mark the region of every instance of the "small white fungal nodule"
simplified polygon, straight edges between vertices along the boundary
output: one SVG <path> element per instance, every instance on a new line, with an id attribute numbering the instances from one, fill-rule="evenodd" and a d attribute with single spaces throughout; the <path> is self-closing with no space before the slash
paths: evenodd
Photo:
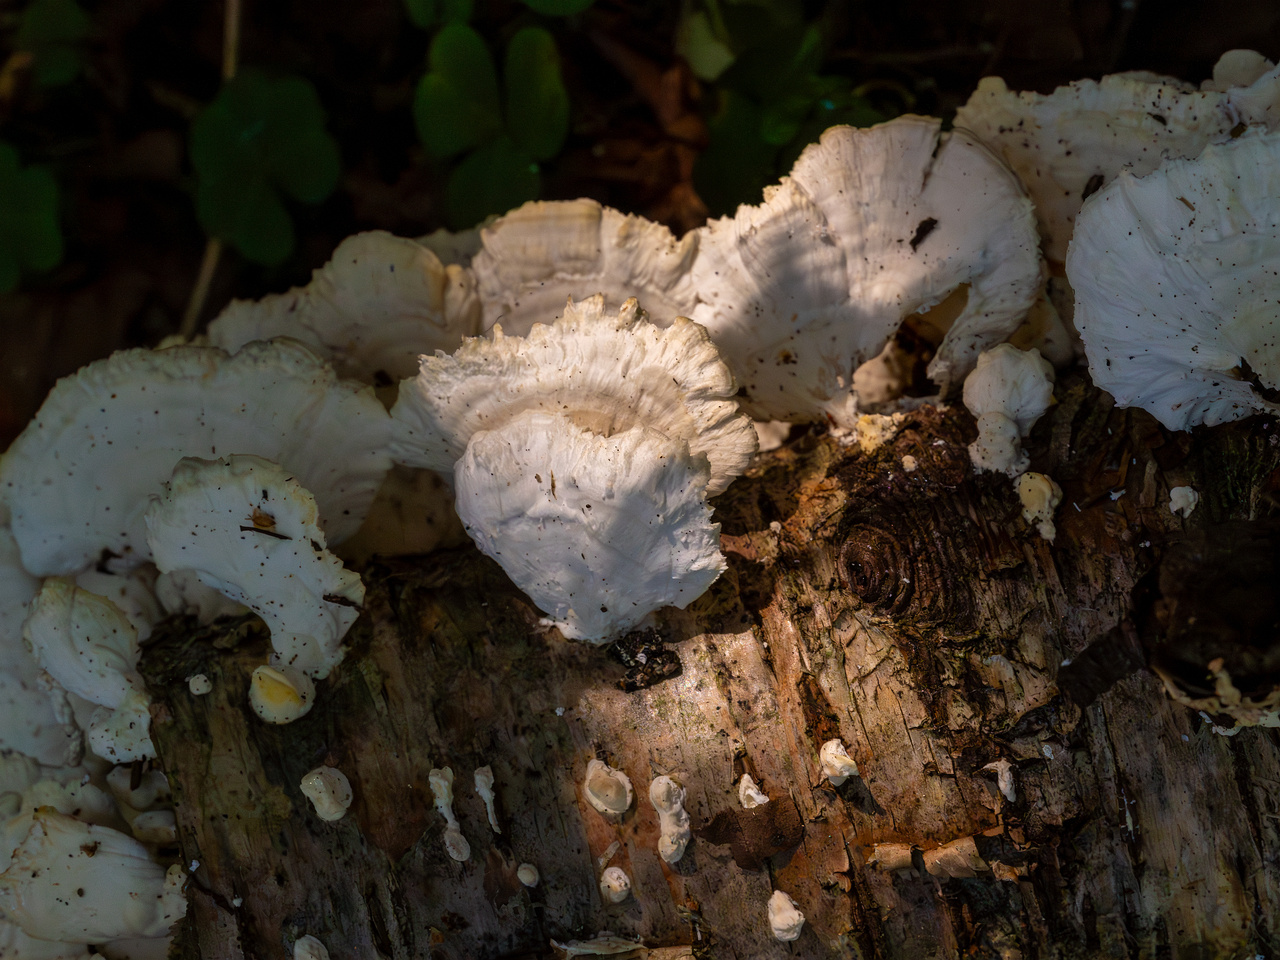
<path id="1" fill-rule="evenodd" d="M 436 810 L 446 819 L 446 828 L 443 835 L 443 840 L 446 851 L 451 858 L 460 862 L 468 860 L 470 856 L 469 844 L 461 832 L 459 824 L 452 809 L 454 776 L 450 767 L 432 769 L 429 774 L 429 784 L 433 794 Z"/>
<path id="2" fill-rule="evenodd" d="M 1186 518 L 1193 512 L 1198 504 L 1200 497 L 1199 493 L 1190 486 L 1177 486 L 1170 489 L 1170 499 L 1168 507 L 1171 513 Z"/>
<path id="3" fill-rule="evenodd" d="M 739 785 L 739 799 L 744 809 L 751 809 L 768 803 L 770 798 L 761 791 L 750 774 L 744 772 Z"/>
<path id="4" fill-rule="evenodd" d="M 193 695 L 200 696 L 208 694 L 212 691 L 212 683 L 206 675 L 201 673 L 193 675 L 187 679 L 189 690 Z"/>
<path id="5" fill-rule="evenodd" d="M 609 902 L 615 904 L 623 902 L 630 895 L 631 887 L 631 882 L 627 874 L 620 867 L 612 866 L 605 869 L 602 874 L 599 886 L 602 897 Z"/>
<path id="6" fill-rule="evenodd" d="M 778 889 L 772 895 L 768 903 L 767 912 L 770 927 L 775 938 L 780 941 L 793 941 L 799 938 L 806 918 L 791 897 Z"/>
<path id="7" fill-rule="evenodd" d="M 495 795 L 493 789 L 495 779 L 490 765 L 486 765 L 476 769 L 474 776 L 474 788 L 484 802 L 488 819 L 492 830 L 499 835 L 502 831 L 498 823 L 495 807 Z"/>
<path id="8" fill-rule="evenodd" d="M 306 935 L 295 941 L 293 949 L 293 960 L 329 960 L 329 953 L 323 943 L 315 937 L 310 935 Z"/>
<path id="9" fill-rule="evenodd" d="M 540 880 L 540 875 L 536 866 L 531 863 L 526 862 L 520 864 L 517 869 L 517 879 L 526 887 L 532 888 L 537 886 Z"/>
<path id="10" fill-rule="evenodd" d="M 583 790 L 585 797 L 592 807 L 602 814 L 618 816 L 625 813 L 631 806 L 634 794 L 629 777 L 624 773 L 597 759 L 592 759 L 587 766 Z"/>
<path id="11" fill-rule="evenodd" d="M 652 782 L 649 791 L 650 800 L 659 815 L 661 834 L 658 845 L 659 854 L 666 863 L 676 863 L 681 859 L 692 836 L 689 814 L 684 809 L 685 790 L 670 777 L 661 775 Z"/>
<path id="12" fill-rule="evenodd" d="M 858 768 L 856 763 L 848 754 L 843 742 L 837 738 L 825 742 L 821 747 L 819 756 L 822 772 L 832 785 L 837 786 L 841 785 L 850 777 L 858 775 Z"/>
<path id="13" fill-rule="evenodd" d="M 301 791 L 311 802 L 317 815 L 323 820 L 332 822 L 341 819 L 350 807 L 353 797 L 352 788 L 346 776 L 338 769 L 328 766 L 320 766 L 308 772 L 302 779 L 300 785 Z"/>

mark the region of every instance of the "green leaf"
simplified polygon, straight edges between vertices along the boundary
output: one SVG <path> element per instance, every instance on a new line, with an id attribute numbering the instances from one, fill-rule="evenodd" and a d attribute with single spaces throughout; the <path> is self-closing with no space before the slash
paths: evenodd
<path id="1" fill-rule="evenodd" d="M 9 292 L 17 287 L 21 271 L 45 271 L 57 266 L 63 259 L 63 243 L 59 218 L 59 191 L 54 177 L 47 169 L 37 166 L 22 168 L 16 151 L 8 144 L 0 143 L 0 292 Z"/>
<path id="2" fill-rule="evenodd" d="M 734 62 L 735 54 L 731 47 L 717 34 L 707 14 L 703 11 L 693 11 L 686 6 L 686 13 L 678 22 L 675 51 L 686 60 L 695 76 L 704 81 L 715 81 Z"/>
<path id="3" fill-rule="evenodd" d="M 567 16 L 579 13 L 590 7 L 595 0 L 524 0 L 527 6 L 537 12 L 546 16 Z"/>
<path id="4" fill-rule="evenodd" d="M 314 88 L 308 81 L 295 77 L 274 78 L 249 68 L 227 83 L 214 101 L 193 120 L 191 135 L 191 158 L 197 177 L 197 213 L 207 232 L 237 247 L 245 256 L 259 263 L 275 264 L 286 258 L 293 248 L 293 228 L 278 192 L 282 191 L 300 202 L 319 203 L 333 193 L 340 175 L 340 157 L 337 145 L 325 128 L 325 113 Z"/>
<path id="5" fill-rule="evenodd" d="M 79 48 L 91 28 L 90 16 L 73 0 L 35 0 L 25 10 L 18 30 L 14 38 L 14 48 L 32 53 L 35 59 L 34 79 L 38 85 L 48 87 L 65 85 L 75 79 L 82 69 L 82 56 Z"/>
<path id="6" fill-rule="evenodd" d="M 725 91 L 722 111 L 709 123 L 710 140 L 707 149 L 698 157 L 693 170 L 694 187 L 713 215 L 731 214 L 740 203 L 758 203 L 764 186 L 775 178 L 775 160 L 778 150 L 760 137 L 762 111 L 751 99 L 733 91 Z"/>
<path id="7" fill-rule="evenodd" d="M 453 22 L 442 28 L 432 42 L 429 54 L 429 71 L 420 82 L 416 93 L 413 110 L 420 138 L 429 153 L 438 158 L 450 157 L 493 139 L 502 129 L 498 82 L 492 59 L 480 35 L 464 23 Z"/>
<path id="8" fill-rule="evenodd" d="M 468 20 L 472 12 L 472 0 L 404 0 L 410 21 L 422 29 L 429 29 L 439 21 L 447 22 Z"/>
<path id="9" fill-rule="evenodd" d="M 19 194 L 16 199 L 17 215 L 24 241 L 17 251 L 20 264 L 23 269 L 34 271 L 47 271 L 58 265 L 63 259 L 63 243 L 58 214 L 58 186 L 51 172 L 43 167 L 29 167 L 20 174 Z"/>
<path id="10" fill-rule="evenodd" d="M 548 31 L 533 26 L 518 31 L 508 44 L 504 75 L 506 91 L 506 127 L 516 144 L 537 160 L 548 160 L 560 152 L 568 131 L 569 115 L 569 98 L 561 77 L 559 56 L 554 39 Z"/>
<path id="11" fill-rule="evenodd" d="M 538 168 L 532 157 L 504 134 L 470 154 L 455 167 L 446 186 L 446 209 L 450 228 L 456 230 L 472 227 L 490 214 L 506 212 L 538 196 L 540 185 Z"/>

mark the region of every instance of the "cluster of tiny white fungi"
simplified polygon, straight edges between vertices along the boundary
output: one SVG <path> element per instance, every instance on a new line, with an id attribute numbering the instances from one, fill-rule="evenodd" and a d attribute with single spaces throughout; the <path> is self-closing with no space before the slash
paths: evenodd
<path id="1" fill-rule="evenodd" d="M 1257 54 L 1232 51 L 1200 88 L 1138 73 L 1079 82 L 1047 96 L 1012 93 L 996 78 L 985 79 L 948 134 L 937 120 L 909 116 L 869 129 L 831 128 L 757 204 L 677 239 L 661 226 L 587 201 L 530 204 L 469 235 L 412 240 L 375 232 L 347 239 L 305 288 L 227 308 L 199 342 L 120 352 L 63 380 L 0 461 L 0 745 L 1 749 L 0 939 L 23 956 L 52 941 L 67 959 L 97 951 L 115 960 L 158 955 L 184 906 L 182 868 L 152 858 L 171 849 L 178 831 L 161 772 L 124 784 L 129 765 L 154 760 L 147 689 L 138 670 L 142 642 L 163 616 L 257 613 L 270 629 L 272 654 L 253 674 L 247 702 L 264 721 L 287 724 L 309 711 L 363 605 L 364 584 L 342 559 L 430 550 L 450 527 L 450 487 L 465 530 L 566 637 L 604 642 L 635 627 L 659 607 L 692 603 L 726 567 L 709 502 L 745 470 L 769 421 L 824 423 L 851 432 L 884 429 L 867 417 L 903 409 L 911 362 L 893 336 L 907 319 L 931 341 L 928 373 L 943 397 L 959 388 L 980 429 L 971 451 L 974 467 L 1015 476 L 1027 521 L 1051 541 L 1061 488 L 1033 471 L 1020 443 L 1052 402 L 1053 367 L 1086 355 L 1094 382 L 1176 430 L 1280 409 L 1254 386 L 1280 388 L 1277 319 L 1255 305 L 1276 300 L 1280 187 L 1280 71 Z M 679 861 L 691 836 L 683 787 L 661 776 L 650 785 L 665 863 Z M 627 776 L 593 759 L 583 794 L 600 814 L 617 818 L 633 803 Z M 321 766 L 299 785 L 321 819 L 341 818 L 354 796 L 344 774 Z M 449 856 L 465 861 L 470 849 L 452 809 L 452 769 L 429 773 Z M 774 892 L 766 916 L 779 939 L 798 938 L 805 918 L 787 893 Z M 823 744 L 820 767 L 834 785 L 858 772 L 841 742 Z M 615 903 L 635 893 L 623 868 L 601 863 L 601 896 Z M 493 772 L 484 766 L 474 774 L 493 832 L 499 832 Z M 1198 496 L 1186 484 L 1170 490 L 1170 509 L 1188 517 Z M 771 802 L 748 774 L 738 786 L 744 810 Z M 327 956 L 318 940 L 300 938 L 295 957 Z M 218 675 L 191 676 L 191 695 L 208 695 Z M 50 884 L 84 888 L 84 898 L 45 897 Z M 1011 771 L 995 763 L 1002 793 L 1013 802 Z M 516 872 L 527 887 L 538 883 L 538 868 L 526 862 Z M 947 852 L 963 868 L 970 850 Z"/>

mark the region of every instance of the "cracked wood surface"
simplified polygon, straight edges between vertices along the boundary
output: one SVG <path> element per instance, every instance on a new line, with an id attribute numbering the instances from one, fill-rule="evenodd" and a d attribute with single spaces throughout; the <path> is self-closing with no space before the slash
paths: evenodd
<path id="1" fill-rule="evenodd" d="M 317 935 L 335 958 L 550 956 L 547 943 L 605 931 L 715 957 L 1251 957 L 1280 947 L 1280 756 L 1273 730 L 1247 729 L 1227 738 L 1169 699 L 1145 669 L 1126 676 L 1081 711 L 1057 693 L 1057 670 L 1126 616 L 1132 587 L 1181 529 L 1266 512 L 1280 458 L 1272 426 L 1257 419 L 1188 436 L 1166 434 L 1144 414 L 1112 409 L 1084 384 L 1066 384 L 1032 442 L 1033 464 L 1063 485 L 1056 544 L 1045 543 L 1025 521 L 1008 479 L 970 474 L 965 447 L 974 430 L 964 410 L 925 408 L 907 416 L 895 437 L 873 453 L 806 436 L 763 458 L 716 503 L 730 571 L 688 611 L 664 611 L 652 635 L 631 638 L 627 668 L 606 650 L 562 641 L 495 566 L 470 549 L 368 567 L 366 612 L 350 636 L 351 654 L 320 687 L 315 709 L 294 725 L 266 727 L 247 710 L 248 673 L 266 657 L 265 634 L 248 621 L 194 633 L 171 625 L 148 650 L 143 666 L 156 699 L 152 734 L 174 787 L 183 858 L 195 861 L 185 956 L 285 958 L 298 935 Z M 662 773 L 683 783 L 696 836 L 678 865 L 663 864 L 647 784 Z M 584 802 L 580 786 L 588 759 L 598 756 L 631 776 L 637 801 L 621 820 L 606 820 Z M 319 821 L 297 784 L 319 762 L 344 770 L 356 795 L 346 819 Z M 473 853 L 465 864 L 447 858 L 426 778 L 431 767 L 454 769 L 455 809 Z M 773 888 L 793 896 L 808 922 L 791 945 L 771 939 L 764 908 Z M 837 790 L 821 779 L 817 748 L 840 736 L 862 772 Z M 615 842 L 634 895 L 618 906 L 601 901 L 598 858 Z M 484 763 L 494 770 L 502 835 L 491 832 L 471 775 Z M 1168 513 L 1168 488 L 1184 482 L 1205 494 L 1198 512 L 1185 522 Z M 750 772 L 771 803 L 748 814 L 738 805 L 736 784 L 742 772 Z M 1017 799 L 1005 800 L 987 763 L 1012 762 Z M 663 642 L 678 657 L 680 673 L 645 668 Z M 536 863 L 543 882 L 529 891 L 514 876 L 520 862 Z M 209 696 L 190 696 L 184 678 L 202 671 L 215 683 Z"/>

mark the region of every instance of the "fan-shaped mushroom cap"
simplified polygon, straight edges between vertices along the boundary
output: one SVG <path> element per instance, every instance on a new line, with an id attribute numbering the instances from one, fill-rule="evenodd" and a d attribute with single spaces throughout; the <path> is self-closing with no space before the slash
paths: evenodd
<path id="1" fill-rule="evenodd" d="M 419 354 L 455 349 L 464 337 L 479 333 L 480 304 L 471 272 L 464 267 L 443 265 L 437 255 L 415 240 L 373 230 L 346 238 L 335 250 L 330 261 L 314 272 L 310 284 L 256 301 L 235 300 L 209 324 L 209 342 L 232 353 L 251 341 L 283 337 L 295 338 L 332 363 L 341 375 L 371 383 L 378 374 L 397 379 L 414 375 Z"/>
<path id="2" fill-rule="evenodd" d="M 160 570 L 192 569 L 203 583 L 246 605 L 264 619 L 271 631 L 274 664 L 294 667 L 313 678 L 324 678 L 345 655 L 340 642 L 357 618 L 365 594 L 361 580 L 326 549 L 314 497 L 279 466 L 258 456 L 234 455 L 214 462 L 190 457 L 179 462 L 162 494 L 146 512 L 147 540 Z"/>
<path id="3" fill-rule="evenodd" d="M 47 808 L 36 811 L 25 836 L 21 839 L 6 870 L 0 874 L 0 910 L 30 936 L 72 943 L 94 943 L 123 938 L 165 936 L 173 923 L 186 914 L 186 901 L 181 890 L 186 877 L 176 865 L 167 871 L 152 860 L 143 844 L 117 830 L 85 823 Z"/>
<path id="4" fill-rule="evenodd" d="M 142 513 L 182 457 L 257 454 L 279 462 L 316 496 L 327 537 L 335 543 L 355 533 L 391 462 L 386 453 L 389 419 L 370 388 L 337 379 L 333 371 L 298 343 L 252 343 L 232 357 L 218 348 L 178 347 L 162 351 L 127 350 L 92 364 L 58 382 L 34 419 L 0 459 L 0 495 L 12 511 L 12 530 L 27 570 L 39 575 L 70 575 L 96 562 L 106 549 L 132 566 L 149 559 Z"/>
<path id="5" fill-rule="evenodd" d="M 1076 323 L 1084 340 L 1093 382 L 1111 393 L 1119 406 L 1141 406 L 1169 429 L 1184 430 L 1202 423 L 1212 425 L 1264 411 L 1280 414 L 1280 405 L 1265 397 L 1250 381 L 1250 372 L 1264 389 L 1280 387 L 1280 322 L 1273 307 L 1280 291 L 1275 265 L 1280 256 L 1280 134 L 1248 134 L 1226 144 L 1208 146 L 1197 160 L 1173 160 L 1145 178 L 1125 172 L 1090 200 L 1082 210 L 1067 260 L 1068 276 L 1076 292 Z"/>
<path id="6" fill-rule="evenodd" d="M 448 473 L 462 456 L 473 433 L 497 428 L 527 410 L 561 414 L 582 428 L 606 437 L 638 425 L 685 444 L 693 456 L 706 456 L 711 468 L 707 496 L 722 492 L 747 465 L 757 446 L 751 421 L 737 412 L 734 378 L 701 326 L 679 318 L 665 330 L 643 321 L 638 302 L 629 299 L 616 314 L 607 311 L 603 297 L 597 296 L 565 305 L 563 316 L 552 325 L 535 325 L 526 338 L 507 337 L 499 327 L 492 341 L 478 338 L 467 341 L 453 356 L 424 357 L 418 378 L 403 383 L 393 413 L 397 428 L 391 454 L 398 462 Z"/>
<path id="7" fill-rule="evenodd" d="M 619 816 L 626 813 L 633 801 L 634 794 L 630 779 L 623 771 L 616 769 L 593 757 L 588 763 L 583 785 L 583 793 L 589 804 L 601 814 Z"/>
<path id="8" fill-rule="evenodd" d="M 688 315 L 693 300 L 689 269 L 697 247 L 697 236 L 693 233 L 677 240 L 665 226 L 600 205 L 594 200 L 583 199 L 570 201 L 534 201 L 517 208 L 481 230 L 483 248 L 472 261 L 483 306 L 485 328 L 500 323 L 507 334 L 527 335 L 534 325 L 557 317 L 567 299 L 581 300 L 602 293 L 609 310 L 617 310 L 628 298 L 637 297 L 664 323 L 671 317 Z"/>
<path id="9" fill-rule="evenodd" d="M 393 414 L 399 429 L 392 456 L 409 465 L 453 471 L 459 514 L 469 535 L 571 637 L 602 641 L 633 626 L 655 608 L 672 604 L 683 607 L 702 593 L 725 567 L 706 497 L 721 491 L 746 465 L 757 444 L 751 420 L 735 411 L 733 378 L 700 326 L 680 318 L 664 330 L 642 321 L 636 300 L 629 300 L 617 315 L 606 313 L 602 295 L 565 307 L 564 316 L 551 326 L 535 325 L 528 338 L 510 338 L 497 329 L 494 340 L 470 340 L 452 357 L 424 357 L 419 378 L 403 382 Z"/>
<path id="10" fill-rule="evenodd" d="M 663 606 L 685 607 L 704 592 L 726 567 L 719 549 L 719 524 L 713 524 L 705 494 L 708 472 L 705 459 L 690 457 L 684 447 L 657 433 L 637 426 L 606 438 L 582 429 L 565 417 L 528 411 L 499 429 L 477 433 L 455 471 L 459 514 L 469 534 L 483 552 L 497 560 L 516 584 L 551 617 L 566 637 L 601 642 L 633 626 L 648 613 Z"/>
<path id="11" fill-rule="evenodd" d="M 1060 264 L 1065 258 L 1077 215 L 1085 200 L 1124 169 L 1138 176 L 1151 172 L 1166 158 L 1197 156 L 1209 143 L 1228 139 L 1239 123 L 1269 122 L 1278 82 L 1270 73 L 1255 75 L 1249 86 L 1236 86 L 1229 82 L 1247 76 L 1224 57 L 1222 82 L 1200 90 L 1176 80 L 1146 74 L 1130 73 L 1074 82 L 1047 95 L 1011 91 L 999 77 L 983 78 L 969 101 L 956 114 L 955 127 L 967 129 L 1002 156 L 1021 178 L 1037 207 L 1047 258 Z"/>
<path id="12" fill-rule="evenodd" d="M 938 120 L 909 116 L 867 129 L 833 127 L 803 152 L 783 184 L 767 189 L 764 203 L 707 225 L 700 240 L 692 276 L 700 301 L 690 316 L 706 327 L 743 382 L 753 416 L 793 421 L 831 419 L 848 426 L 857 415 L 852 373 L 879 353 L 907 315 L 932 307 L 965 283 L 969 297 L 940 345 L 928 373 L 944 393 L 971 368 L 979 352 L 1011 335 L 1034 301 L 1043 277 L 1031 204 L 1014 177 L 989 151 L 964 132 L 941 134 Z"/>

